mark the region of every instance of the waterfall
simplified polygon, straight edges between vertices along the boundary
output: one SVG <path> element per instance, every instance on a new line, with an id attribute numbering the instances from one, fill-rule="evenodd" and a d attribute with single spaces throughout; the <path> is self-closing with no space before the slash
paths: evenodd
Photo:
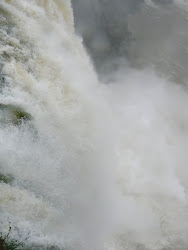
<path id="1" fill-rule="evenodd" d="M 90 37 L 94 37 L 98 34 L 99 47 L 91 47 L 91 41 L 83 40 L 93 26 L 86 18 L 87 29 L 81 34 L 81 26 L 75 27 L 72 6 L 70 0 L 0 0 L 0 234 L 5 238 L 11 228 L 8 238 L 22 243 L 30 249 L 115 250 L 138 250 L 187 249 L 188 245 L 187 235 L 188 229 L 187 223 L 188 179 L 187 171 L 188 159 L 187 153 L 188 143 L 188 118 L 186 108 L 188 104 L 186 59 L 187 61 L 186 32 L 187 19 L 186 2 L 176 0 L 169 8 L 155 1 L 140 4 L 134 9 L 130 1 L 127 1 L 127 14 L 124 25 L 131 40 L 126 44 L 121 42 L 122 49 L 113 49 L 114 53 L 100 54 L 101 46 L 107 46 L 109 37 L 99 36 L 104 33 L 96 27 Z M 167 36 L 169 20 L 173 21 L 175 36 Z M 161 38 L 154 33 L 162 29 Z M 155 31 L 148 25 L 154 21 Z M 112 9 L 105 14 L 112 15 Z M 107 30 L 114 28 L 109 25 Z"/>

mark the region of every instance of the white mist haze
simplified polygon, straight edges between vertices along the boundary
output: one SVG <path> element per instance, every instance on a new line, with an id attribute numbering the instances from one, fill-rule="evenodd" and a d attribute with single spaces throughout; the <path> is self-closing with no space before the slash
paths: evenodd
<path id="1" fill-rule="evenodd" d="M 188 246 L 187 233 L 188 206 L 187 208 L 188 173 L 187 169 L 188 161 L 187 151 L 188 145 L 188 117 L 186 108 L 188 104 L 187 81 L 187 43 L 188 39 L 187 12 L 188 8 L 185 1 L 119 1 L 72 1 L 73 10 L 69 0 L 0 0 L 0 175 L 11 177 L 12 181 L 8 183 L 0 182 L 0 233 L 7 235 L 10 221 L 12 229 L 9 237 L 23 243 L 31 249 L 43 249 L 102 250 L 162 250 L 166 249 L 179 250 L 186 250 Z M 23 120 L 18 123 L 12 121 L 11 107 L 18 107 L 31 115 L 31 120 Z"/>
<path id="2" fill-rule="evenodd" d="M 76 31 L 83 37 L 83 40 L 98 72 L 102 76 L 117 67 L 117 60 L 125 58 L 130 62 L 132 66 L 137 68 L 152 67 L 172 80 L 186 84 L 187 80 L 187 71 L 185 65 L 187 65 L 187 42 L 188 38 L 187 27 L 188 23 L 187 18 L 187 5 L 186 1 L 170 1 L 172 0 L 162 1 L 158 0 L 152 1 L 133 0 L 103 1 L 98 1 L 82 0 L 76 1 L 72 0 L 75 14 Z"/>

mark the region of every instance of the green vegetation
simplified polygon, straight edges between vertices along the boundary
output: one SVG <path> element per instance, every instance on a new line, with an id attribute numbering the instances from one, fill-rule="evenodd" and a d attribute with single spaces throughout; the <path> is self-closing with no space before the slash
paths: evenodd
<path id="1" fill-rule="evenodd" d="M 19 242 L 15 240 L 10 240 L 12 241 L 5 240 L 4 245 L 4 249 L 7 250 L 26 250 L 26 249 L 22 243 L 19 243 Z"/>
<path id="2" fill-rule="evenodd" d="M 9 237 L 12 227 L 11 228 L 11 224 L 9 221 L 9 230 L 6 236 L 4 238 L 1 232 L 0 235 L 0 250 L 29 250 L 25 248 L 24 245 L 16 240 L 13 240 L 9 239 Z"/>
<path id="3" fill-rule="evenodd" d="M 48 246 L 44 248 L 44 246 L 30 246 L 25 246 L 25 244 L 14 239 L 10 239 L 10 236 L 9 238 L 12 229 L 11 224 L 9 221 L 9 229 L 7 235 L 5 236 L 4 237 L 2 233 L 0 233 L 0 250 L 30 250 L 34 248 L 35 249 L 55 250 L 68 250 L 64 248 L 63 249 L 56 246 Z"/>
<path id="4" fill-rule="evenodd" d="M 22 108 L 9 104 L 0 104 L 0 108 L 1 114 L 0 120 L 1 120 L 6 123 L 10 122 L 16 125 L 20 124 L 23 121 L 27 121 L 32 119 L 32 117 L 29 113 L 25 112 Z"/>
<path id="5" fill-rule="evenodd" d="M 4 175 L 0 173 L 0 182 L 3 182 L 7 184 L 11 184 L 14 179 L 13 176 L 9 175 Z"/>

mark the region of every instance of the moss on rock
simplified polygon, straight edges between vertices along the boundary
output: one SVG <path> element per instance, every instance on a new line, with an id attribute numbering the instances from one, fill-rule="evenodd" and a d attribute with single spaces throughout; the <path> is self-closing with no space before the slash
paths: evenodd
<path id="1" fill-rule="evenodd" d="M 10 104 L 0 104 L 0 120 L 5 123 L 11 122 L 12 123 L 16 125 L 20 123 L 22 120 L 27 121 L 32 119 L 32 116 L 21 108 Z"/>
<path id="2" fill-rule="evenodd" d="M 11 184 L 12 183 L 14 179 L 13 176 L 9 175 L 4 175 L 0 173 L 0 184 L 2 182 L 7 184 Z"/>

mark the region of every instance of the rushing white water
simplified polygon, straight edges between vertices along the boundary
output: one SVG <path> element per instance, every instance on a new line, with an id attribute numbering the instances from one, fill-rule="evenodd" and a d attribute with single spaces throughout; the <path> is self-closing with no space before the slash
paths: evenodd
<path id="1" fill-rule="evenodd" d="M 124 62 L 114 74 L 107 79 L 108 85 L 100 83 L 80 39 L 75 35 L 70 0 L 0 0 L 0 70 L 1 82 L 0 103 L 6 105 L 10 104 L 23 109 L 32 116 L 32 120 L 15 124 L 5 119 L 6 114 L 1 108 L 0 141 L 0 174 L 13 176 L 12 184 L 0 182 L 0 231 L 6 236 L 10 221 L 12 228 L 9 237 L 23 242 L 32 249 L 47 249 L 52 246 L 62 249 L 110 250 L 137 249 L 159 250 L 164 249 L 187 249 L 188 218 L 187 193 L 188 187 L 187 158 L 188 138 L 188 118 L 187 114 L 188 94 L 185 87 L 172 82 L 148 68 L 137 70 L 132 68 Z M 183 2 L 177 1 L 180 7 Z"/>

